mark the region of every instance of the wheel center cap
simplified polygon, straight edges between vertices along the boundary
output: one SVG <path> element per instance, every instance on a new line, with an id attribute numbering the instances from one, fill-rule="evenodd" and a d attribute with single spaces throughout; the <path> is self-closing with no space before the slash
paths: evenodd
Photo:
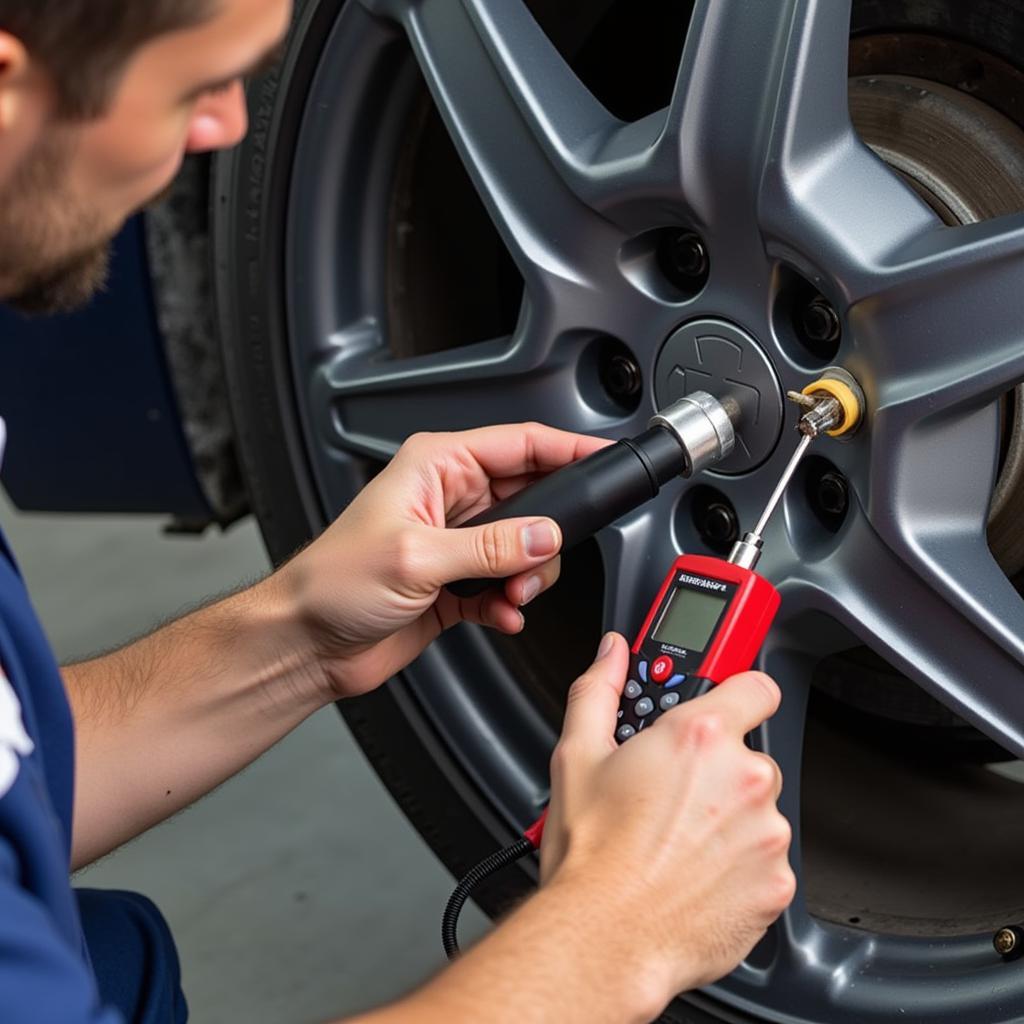
<path id="1" fill-rule="evenodd" d="M 752 336 L 727 321 L 709 318 L 689 322 L 676 330 L 665 343 L 659 355 L 655 370 L 655 395 L 658 408 L 663 408 L 695 390 L 704 390 L 718 397 L 729 394 L 739 402 L 742 416 L 737 432 L 735 450 L 714 471 L 729 475 L 739 475 L 757 468 L 769 457 L 779 440 L 784 422 L 784 400 L 780 383 L 768 357 Z"/>

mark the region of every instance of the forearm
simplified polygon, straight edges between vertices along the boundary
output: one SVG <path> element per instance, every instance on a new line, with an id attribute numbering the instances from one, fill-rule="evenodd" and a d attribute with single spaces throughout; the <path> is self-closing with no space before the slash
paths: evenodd
<path id="1" fill-rule="evenodd" d="M 609 886 L 563 883 L 556 880 L 517 910 L 508 920 L 425 987 L 399 1003 L 348 1023 L 353 1024 L 471 1024 L 519 1024 L 524 1020 L 565 1024 L 645 1024 L 658 1016 L 667 1001 L 666 981 L 642 940 L 633 942 L 622 928 L 623 912 L 609 905 Z"/>
<path id="2" fill-rule="evenodd" d="M 76 724 L 77 758 L 73 859 L 76 868 L 88 863 L 184 808 L 241 770 L 332 698 L 285 590 L 273 579 L 184 618 L 111 655 L 64 670 Z"/>

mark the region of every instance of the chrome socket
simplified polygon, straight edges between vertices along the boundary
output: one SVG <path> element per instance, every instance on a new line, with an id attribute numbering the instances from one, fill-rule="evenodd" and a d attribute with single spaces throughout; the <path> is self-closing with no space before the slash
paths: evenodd
<path id="1" fill-rule="evenodd" d="M 687 465 L 682 475 L 687 478 L 724 460 L 734 450 L 736 438 L 735 426 L 740 414 L 739 404 L 729 396 L 720 400 L 706 392 L 695 391 L 657 413 L 650 421 L 649 427 L 661 426 L 668 429 L 674 434 L 687 458 Z"/>

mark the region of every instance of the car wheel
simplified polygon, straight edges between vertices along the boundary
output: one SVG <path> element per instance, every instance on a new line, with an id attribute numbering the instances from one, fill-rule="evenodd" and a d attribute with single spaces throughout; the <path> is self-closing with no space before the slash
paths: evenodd
<path id="1" fill-rule="evenodd" d="M 604 627 L 634 631 L 665 568 L 680 550 L 719 551 L 757 516 L 795 442 L 781 395 L 834 363 L 854 373 L 867 393 L 867 422 L 849 443 L 821 442 L 796 479 L 768 536 L 761 571 L 781 589 L 783 609 L 761 659 L 785 690 L 783 710 L 756 738 L 783 766 L 800 891 L 792 907 L 733 975 L 672 1005 L 666 1020 L 825 1022 L 1019 1020 L 1024 1002 L 1024 972 L 993 953 L 992 931 L 1024 916 L 1024 888 L 1009 856 L 1022 842 L 1024 606 L 1017 590 L 1024 561 L 1024 407 L 1017 387 L 1024 375 L 1024 2 L 935 0 L 702 0 L 694 4 L 534 0 L 300 0 L 285 63 L 251 88 L 251 138 L 216 167 L 214 209 L 216 283 L 231 398 L 249 490 L 272 556 L 280 562 L 319 532 L 414 431 L 533 419 L 576 430 L 628 437 L 680 389 L 730 379 L 751 401 L 739 452 L 717 471 L 673 489 L 570 554 L 559 589 L 531 606 L 526 634 L 511 641 L 468 628 L 453 631 L 383 691 L 341 709 L 368 756 L 414 824 L 456 873 L 528 825 L 547 798 L 547 765 L 568 684 L 588 662 Z M 480 899 L 495 914 L 535 882 L 530 863 L 495 879 Z"/>

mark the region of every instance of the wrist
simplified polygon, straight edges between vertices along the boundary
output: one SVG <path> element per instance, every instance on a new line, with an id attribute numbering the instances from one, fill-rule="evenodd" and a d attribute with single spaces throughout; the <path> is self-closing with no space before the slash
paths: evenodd
<path id="1" fill-rule="evenodd" d="M 567 865 L 558 871 L 537 897 L 548 902 L 548 912 L 570 914 L 575 936 L 575 956 L 583 948 L 595 952 L 589 963 L 595 974 L 595 984 L 604 984 L 607 1003 L 618 1010 L 613 1019 L 645 1024 L 658 1018 L 671 1000 L 682 988 L 678 978 L 695 976 L 690 970 L 679 963 L 678 949 L 667 947 L 663 937 L 652 925 L 652 916 L 644 906 L 645 894 L 642 887 L 623 885 L 623 874 L 580 869 Z"/>
<path id="2" fill-rule="evenodd" d="M 334 702 L 336 697 L 331 689 L 318 652 L 314 633 L 298 594 L 287 577 L 277 572 L 225 602 L 218 610 L 227 619 L 221 632 L 241 663 L 248 666 L 250 678 L 273 695 L 273 701 L 279 707 L 287 702 L 308 714 Z"/>
<path id="3" fill-rule="evenodd" d="M 348 687 L 345 672 L 348 662 L 362 650 L 346 639 L 337 621 L 325 619 L 322 574 L 314 561 L 304 558 L 304 552 L 281 567 L 261 584 L 272 595 L 272 600 L 287 624 L 286 628 L 294 649 L 308 665 L 310 674 L 315 680 L 322 707 L 359 692 Z M 331 604 L 331 611 L 337 613 L 337 605 Z"/>
<path id="4" fill-rule="evenodd" d="M 676 973 L 667 966 L 664 948 L 643 924 L 643 907 L 623 905 L 603 878 L 578 874 L 559 874 L 476 946 L 465 952 L 451 968 L 413 998 L 405 1020 L 436 1019 L 425 1014 L 428 1009 L 439 1019 L 455 1022 L 486 1019 L 497 1022 L 522 1020 L 522 1006 L 544 1006 L 547 1019 L 573 1024 L 647 1024 L 659 1016 L 677 990 L 671 985 Z M 508 1008 L 507 1016 L 495 1011 L 495 1006 Z"/>

